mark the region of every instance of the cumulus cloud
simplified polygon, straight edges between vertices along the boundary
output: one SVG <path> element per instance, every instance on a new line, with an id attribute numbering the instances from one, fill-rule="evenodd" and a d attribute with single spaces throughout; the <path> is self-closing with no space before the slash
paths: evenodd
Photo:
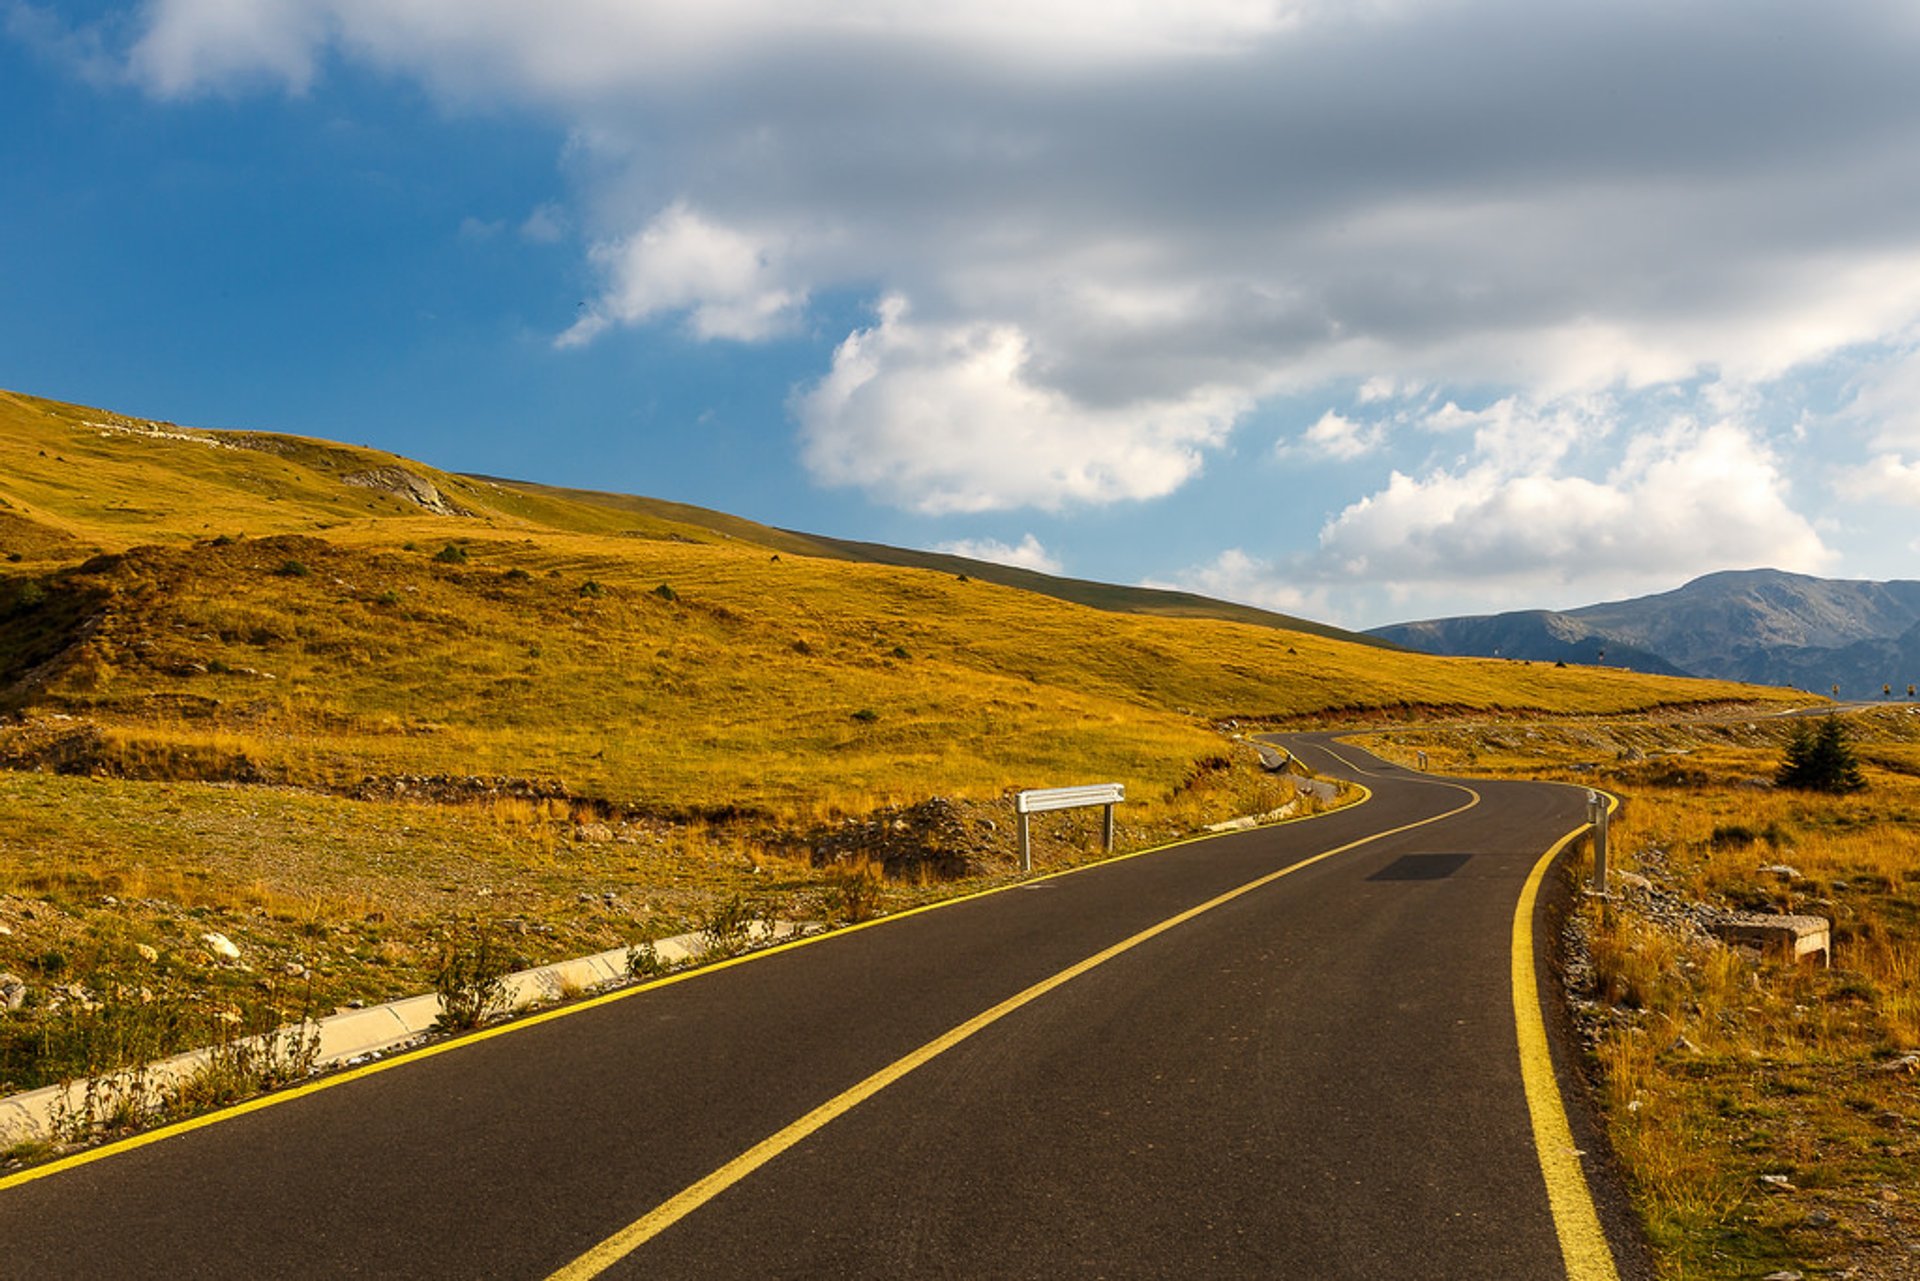
<path id="1" fill-rule="evenodd" d="M 609 280 L 608 288 L 557 342 L 562 347 L 583 345 L 615 323 L 634 324 L 665 313 L 683 313 L 691 330 L 700 337 L 750 341 L 765 338 L 789 325 L 806 294 L 784 281 L 775 239 L 714 222 L 683 204 L 674 204 L 630 238 L 597 244 L 591 253 Z"/>
<path id="2" fill-rule="evenodd" d="M 1920 508 L 1920 460 L 1908 462 L 1896 453 L 1880 454 L 1864 465 L 1843 470 L 1839 479 L 1842 492 L 1854 498 Z"/>
<path id="3" fill-rule="evenodd" d="M 936 544 L 931 550 L 977 560 L 1028 569 L 1052 575 L 1059 575 L 1063 569 L 1062 563 L 1031 533 L 1026 533 L 1017 546 L 993 539 L 961 539 Z"/>
<path id="4" fill-rule="evenodd" d="M 1414 477 L 1395 471 L 1385 488 L 1350 505 L 1322 529 L 1319 550 L 1323 571 L 1397 587 L 1476 584 L 1549 585 L 1582 579 L 1634 583 L 1662 582 L 1731 566 L 1767 566 L 1817 572 L 1832 558 L 1815 528 L 1790 505 L 1786 481 L 1772 450 L 1746 430 L 1727 422 L 1701 428 L 1682 422 L 1632 441 L 1618 469 L 1602 478 L 1511 471 L 1494 459 Z"/>
<path id="5" fill-rule="evenodd" d="M 1656 460 L 1632 476 L 1587 482 L 1571 462 L 1593 419 L 1581 399 L 1716 379 L 1730 405 L 1833 353 L 1911 332 L 1920 315 L 1920 173 L 1908 160 L 1920 122 L 1920 26 L 1900 0 L 1818 7 L 1763 0 L 1703 0 L 1684 6 L 1544 6 L 1521 0 L 1207 0 L 1192 4 L 1033 0 L 938 6 L 875 0 L 553 0 L 148 0 L 127 65 L 156 95 L 231 92 L 264 82 L 307 93 L 337 58 L 423 83 L 450 105 L 531 109 L 570 128 L 582 196 L 576 218 L 604 284 L 588 313 L 559 340 L 576 347 L 619 327 L 674 322 L 706 340 L 753 342 L 793 330 L 826 292 L 912 301 L 841 342 L 830 371 L 794 398 L 807 462 L 818 478 L 928 513 L 1152 498 L 1191 480 L 1251 406 L 1271 397 L 1356 385 L 1355 412 L 1322 416 L 1305 442 L 1347 461 L 1375 455 L 1409 429 L 1444 437 L 1447 425 L 1375 411 L 1446 386 L 1513 392 L 1508 418 L 1454 423 L 1472 455 L 1432 471 L 1415 464 L 1329 525 L 1329 542 L 1374 565 L 1398 562 L 1368 531 L 1404 524 L 1418 548 L 1506 549 L 1537 566 L 1538 546 L 1466 527 L 1476 513 L 1509 530 L 1537 504 L 1566 503 L 1614 561 L 1642 555 L 1602 514 L 1608 502 L 1695 496 L 1734 525 L 1675 532 L 1812 560 L 1817 543 L 1774 482 L 1751 487 L 1784 534 L 1765 538 L 1724 492 L 1663 492 Z M 1719 438 L 1655 442 L 1671 472 Z M 1764 450 L 1731 459 L 1763 482 Z M 1564 419 L 1510 415 L 1552 403 Z"/>
<path id="6" fill-rule="evenodd" d="M 1317 618 L 1333 617 L 1337 613 L 1326 591 L 1308 582 L 1299 567 L 1289 567 L 1250 554 L 1237 546 L 1225 550 L 1211 561 L 1190 567 L 1168 578 L 1143 581 L 1142 586 L 1187 591 L 1284 613 L 1312 615 Z"/>
<path id="7" fill-rule="evenodd" d="M 806 464 L 828 484 L 855 485 L 926 513 L 979 512 L 1021 504 L 1045 509 L 1166 495 L 1201 469 L 1204 449 L 1221 441 L 1245 404 L 1234 395 L 1201 388 L 1178 401 L 1129 403 L 1107 407 L 1083 405 L 1034 377 L 1030 339 L 1017 326 L 1002 324 L 927 325 L 913 319 L 903 298 L 883 300 L 876 325 L 852 334 L 836 351 L 829 374 L 795 398 Z"/>
<path id="8" fill-rule="evenodd" d="M 1333 410 L 1328 410 L 1295 441 L 1282 440 L 1275 450 L 1282 456 L 1304 456 L 1312 458 L 1328 458 L 1338 461 L 1350 461 L 1376 452 L 1382 444 L 1384 432 L 1380 425 L 1355 421 Z"/>

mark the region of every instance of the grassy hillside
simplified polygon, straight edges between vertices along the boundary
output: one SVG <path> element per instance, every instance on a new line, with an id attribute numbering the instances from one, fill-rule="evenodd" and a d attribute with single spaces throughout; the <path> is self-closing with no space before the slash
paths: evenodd
<path id="1" fill-rule="evenodd" d="M 459 919 L 510 923 L 518 960 L 541 961 L 695 925 L 735 894 L 781 916 L 831 917 L 850 901 L 832 878 L 886 866 L 890 903 L 933 892 L 928 878 L 1004 876 L 1013 864 L 1009 789 L 1105 779 L 1127 783 L 1120 844 L 1135 848 L 1284 802 L 1292 789 L 1260 773 L 1224 721 L 1293 722 L 1440 707 L 1480 713 L 1608 714 L 1662 705 L 1785 697 L 1744 687 L 1595 669 L 1424 657 L 1258 620 L 1167 616 L 1199 605 L 1112 589 L 1097 609 L 915 555 L 862 554 L 694 508 L 452 475 L 372 449 L 267 434 L 198 432 L 0 392 L 0 968 L 27 983 L 32 1035 L 0 1042 L 0 1088 L 52 1074 L 48 1045 L 97 1046 L 72 987 L 102 993 L 133 965 L 139 990 L 176 991 L 202 1019 L 221 993 L 253 994 L 261 971 L 300 975 L 320 1004 L 422 990 Z M 1067 815 L 1044 824 L 1042 862 L 1088 856 L 1087 826 Z M 210 956 L 194 940 L 216 928 L 242 947 L 246 971 Z"/>

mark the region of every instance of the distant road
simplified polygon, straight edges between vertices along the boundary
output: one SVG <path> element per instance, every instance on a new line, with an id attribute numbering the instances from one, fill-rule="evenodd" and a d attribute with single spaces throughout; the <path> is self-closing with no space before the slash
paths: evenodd
<path id="1" fill-rule="evenodd" d="M 1313 735 L 1280 740 L 1314 769 L 1361 779 L 1373 799 L 1329 816 L 1186 844 L 845 932 L 392 1064 L 61 1170 L 0 1180 L 0 1274 L 9 1277 L 669 1276 L 1491 1278 L 1638 1275 L 1640 1259 L 1581 1119 L 1554 1138 L 1553 1028 L 1531 1054 L 1535 1106 L 1529 1109 L 1525 1013 L 1537 969 L 1529 952 L 1515 965 L 1516 907 L 1542 855 L 1583 821 L 1583 793 L 1550 785 L 1429 780 Z"/>

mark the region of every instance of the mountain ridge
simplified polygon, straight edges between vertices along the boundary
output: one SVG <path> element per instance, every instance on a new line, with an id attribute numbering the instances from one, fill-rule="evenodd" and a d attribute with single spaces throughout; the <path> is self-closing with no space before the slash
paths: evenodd
<path id="1" fill-rule="evenodd" d="M 1702 676 L 1827 691 L 1837 684 L 1848 696 L 1871 697 L 1887 687 L 1898 693 L 1920 678 L 1920 581 L 1833 579 L 1764 568 L 1706 574 L 1670 591 L 1559 611 L 1535 610 L 1423 620 L 1369 629 L 1369 634 L 1433 654 L 1599 663 L 1655 674 Z"/>

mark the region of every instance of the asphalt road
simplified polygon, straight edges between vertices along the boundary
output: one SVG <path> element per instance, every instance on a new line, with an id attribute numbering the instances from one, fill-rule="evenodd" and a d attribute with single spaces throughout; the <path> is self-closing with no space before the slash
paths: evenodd
<path id="1" fill-rule="evenodd" d="M 1542 1278 L 1567 1276 L 1562 1226 L 1550 1207 L 1516 1042 L 1512 941 L 1521 888 L 1542 853 L 1583 821 L 1583 793 L 1547 785 L 1430 780 L 1307 735 L 1285 740 L 1311 766 L 1365 780 L 1374 798 L 1330 816 L 1179 846 L 829 937 L 389 1067 L 29 1181 L 0 1180 L 0 1277 L 548 1277 L 610 1240 L 605 1276 L 828 1276 Z M 1622 1275 L 1641 1269 L 1606 1173 L 1582 1161 Z M 1590 1138 L 1573 1106 L 1575 1143 Z"/>

